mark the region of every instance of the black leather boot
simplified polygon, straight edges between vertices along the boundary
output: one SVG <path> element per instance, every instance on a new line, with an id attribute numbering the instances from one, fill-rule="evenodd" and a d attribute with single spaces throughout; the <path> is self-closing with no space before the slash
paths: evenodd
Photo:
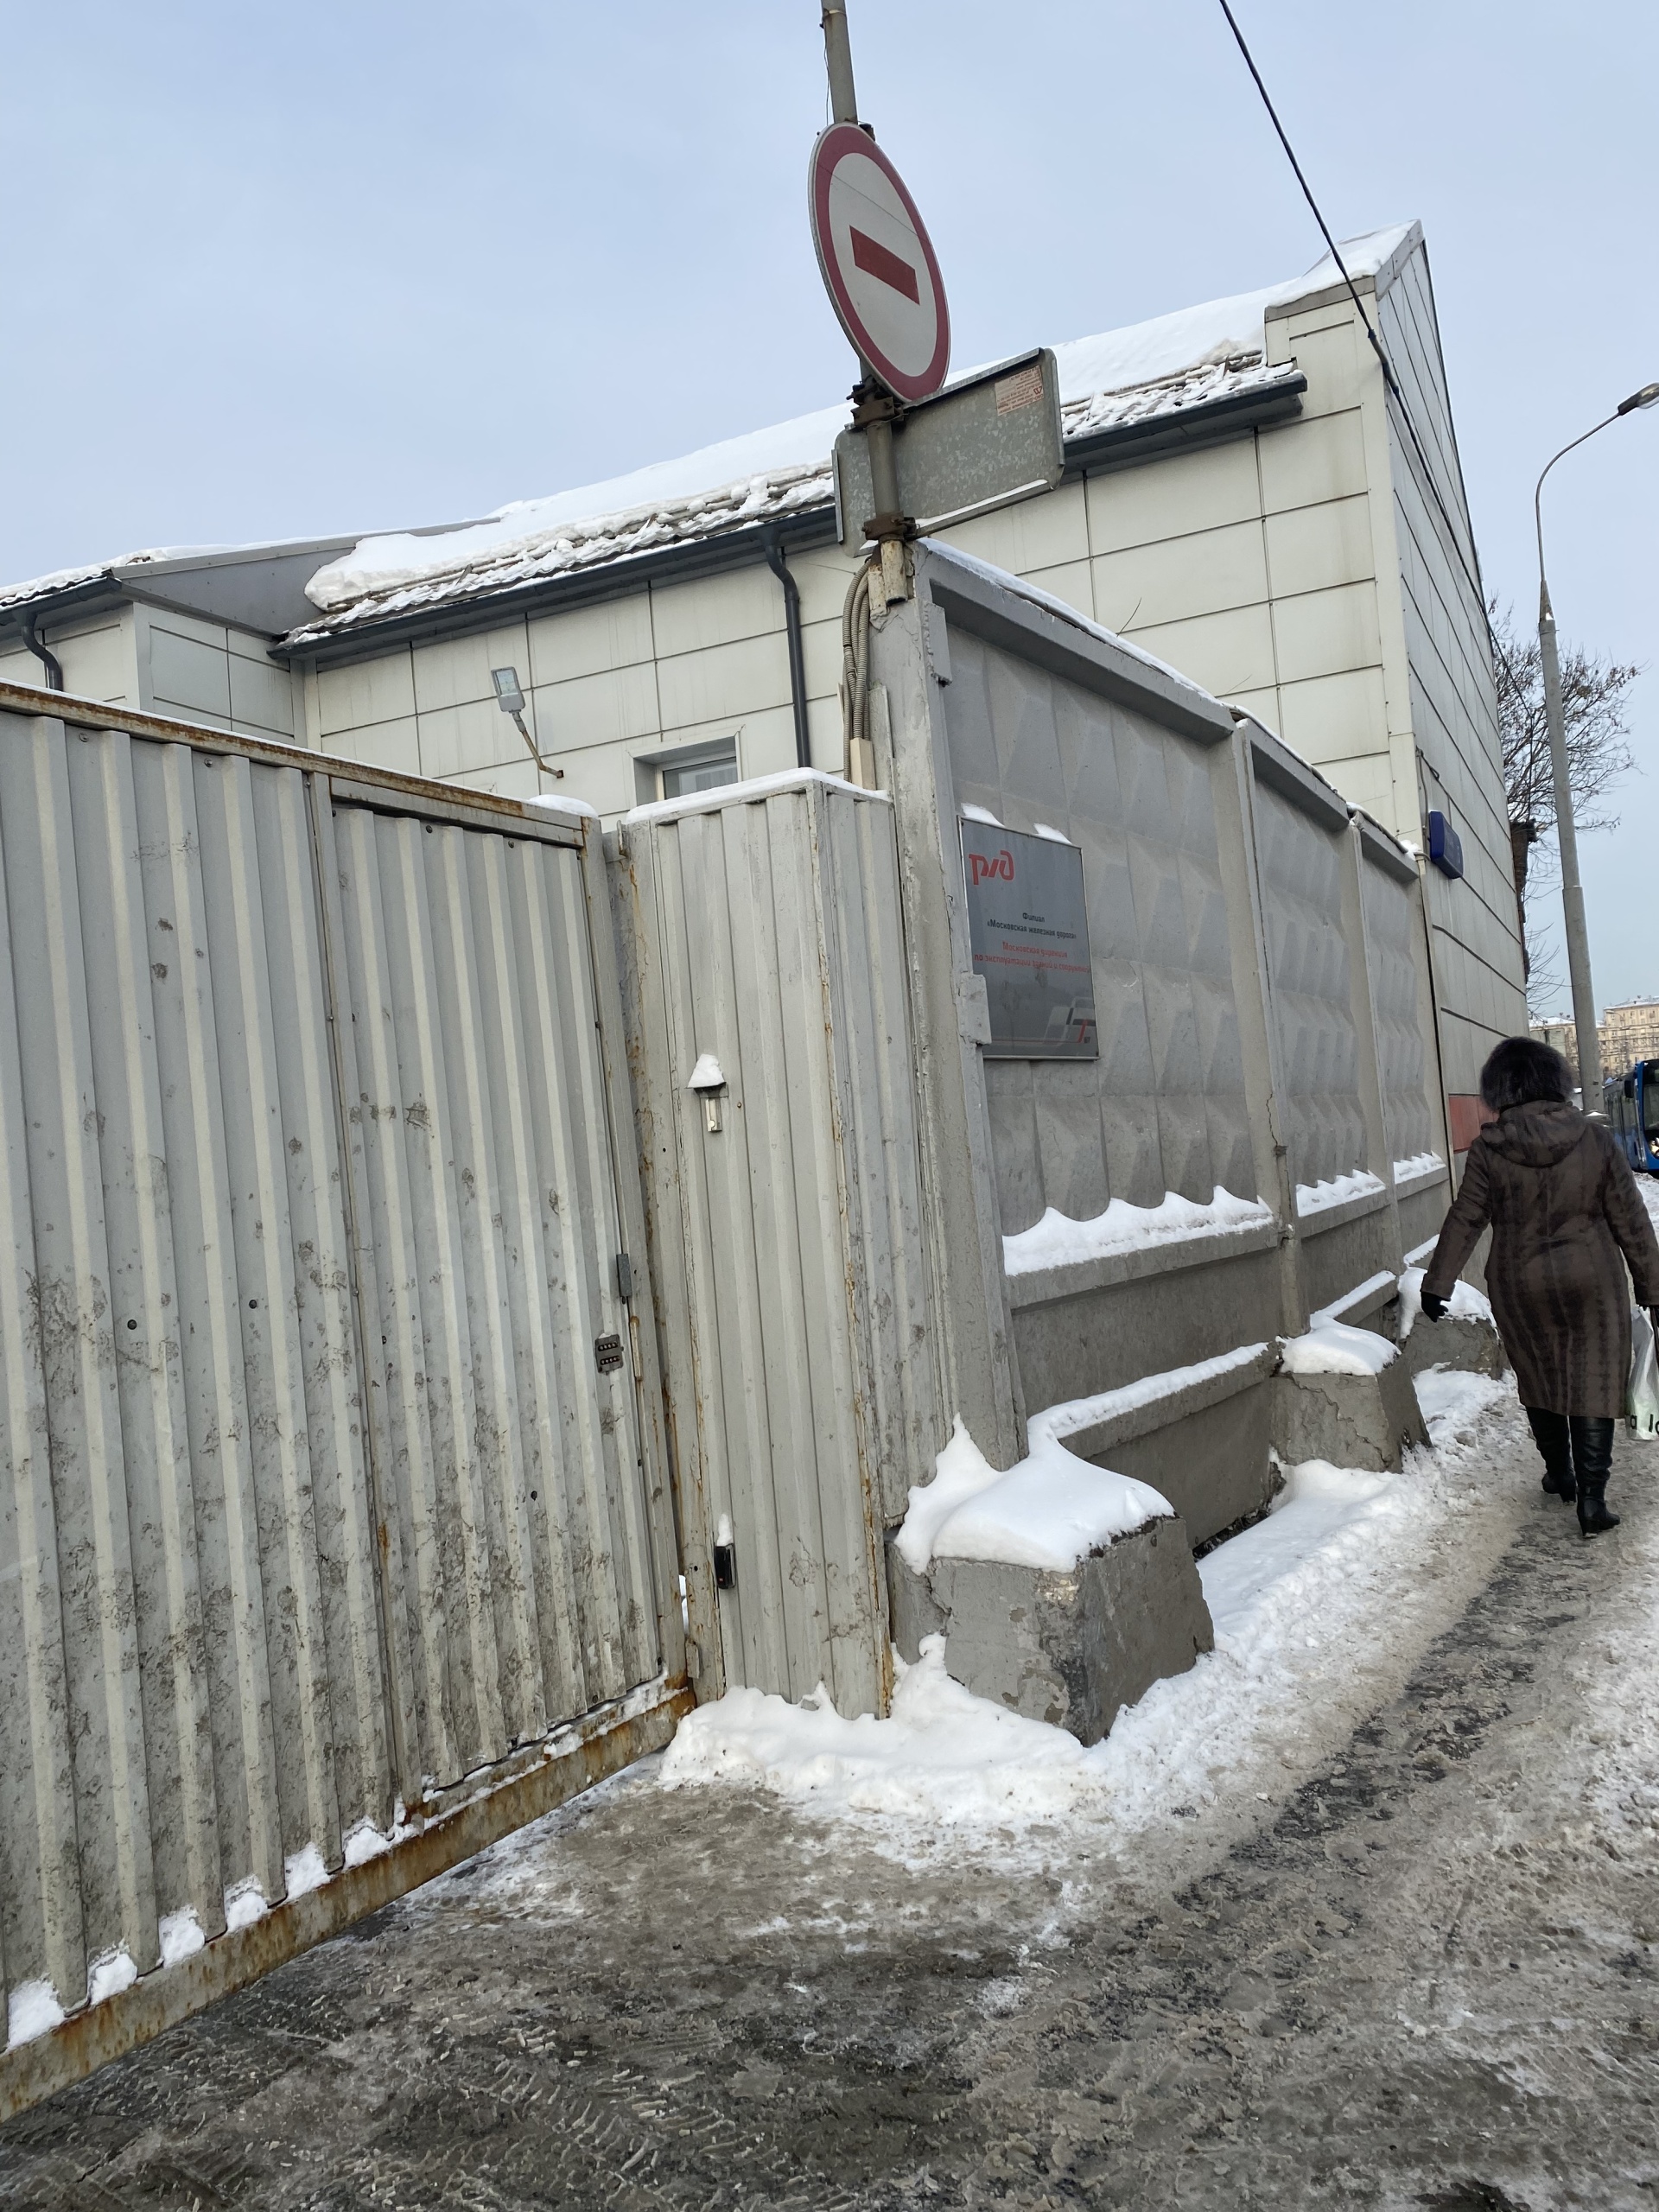
<path id="1" fill-rule="evenodd" d="M 1611 1418 L 1574 1417 L 1570 1421 L 1573 1460 L 1576 1472 L 1578 1518 L 1582 1536 L 1589 1539 L 1619 1526 L 1619 1517 L 1607 1510 L 1605 1491 L 1610 1472 L 1615 1423 Z"/>
<path id="2" fill-rule="evenodd" d="M 1576 1495 L 1571 1434 L 1567 1415 L 1529 1407 L 1528 1417 L 1535 1441 L 1546 1463 L 1541 1486 L 1547 1494 L 1571 1503 Z"/>

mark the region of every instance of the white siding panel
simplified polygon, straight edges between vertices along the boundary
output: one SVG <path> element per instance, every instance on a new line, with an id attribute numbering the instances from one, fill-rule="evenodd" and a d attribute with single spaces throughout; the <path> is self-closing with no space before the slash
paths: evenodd
<path id="1" fill-rule="evenodd" d="M 317 680 L 321 730 L 325 741 L 334 734 L 359 730 L 370 725 L 413 716 L 416 708 L 411 663 L 408 649 L 399 648 L 384 658 L 318 671 Z"/>
<path id="2" fill-rule="evenodd" d="M 1088 559 L 1090 549 L 1084 485 L 1075 482 L 941 531 L 945 540 L 981 558 L 1023 576 Z"/>
<path id="3" fill-rule="evenodd" d="M 781 626 L 774 633 L 659 662 L 657 675 L 664 734 L 726 717 L 736 718 L 790 703 L 790 687 L 786 646 Z"/>
<path id="4" fill-rule="evenodd" d="M 524 626 L 520 622 L 490 631 L 416 645 L 411 653 L 416 710 L 420 714 L 496 698 L 490 670 L 503 665 L 515 666 L 524 689 L 530 687 L 529 648 Z"/>
<path id="5" fill-rule="evenodd" d="M 149 626 L 149 658 L 151 692 L 158 710 L 181 709 L 187 716 L 207 713 L 228 720 L 232 711 L 228 658 L 221 631 L 218 645 L 208 645 L 152 620 Z"/>
<path id="6" fill-rule="evenodd" d="M 531 665 L 526 680 L 540 686 L 607 672 L 652 660 L 653 652 L 649 594 L 643 590 L 619 599 L 530 620 L 526 630 Z"/>
<path id="7" fill-rule="evenodd" d="M 537 686 L 534 695 L 536 728 L 545 757 L 602 743 L 622 745 L 654 734 L 659 728 L 656 668 L 648 659 L 644 664 L 559 683 Z"/>
<path id="8" fill-rule="evenodd" d="M 1262 505 L 1267 512 L 1361 495 L 1368 490 L 1364 443 L 1358 412 L 1349 412 L 1263 429 L 1257 434 Z"/>
<path id="9" fill-rule="evenodd" d="M 1375 587 L 1369 582 L 1276 600 L 1273 610 L 1276 662 L 1281 684 L 1382 664 Z"/>
<path id="10" fill-rule="evenodd" d="M 1095 602 L 1106 627 L 1140 630 L 1264 601 L 1268 594 L 1262 524 L 1252 521 L 1144 545 L 1121 553 L 1096 557 L 1093 563 Z"/>
<path id="11" fill-rule="evenodd" d="M 1365 580 L 1374 574 L 1373 540 L 1369 497 L 1358 497 L 1275 512 L 1266 518 L 1266 537 L 1268 572 L 1274 596 L 1286 596 Z"/>
<path id="12" fill-rule="evenodd" d="M 661 660 L 781 632 L 784 624 L 785 603 L 782 586 L 764 561 L 688 583 L 653 585 L 650 593 L 655 652 Z"/>
<path id="13" fill-rule="evenodd" d="M 294 735 L 293 686 L 289 671 L 264 659 L 257 660 L 232 651 L 227 658 L 232 717 L 238 727 L 268 731 L 285 739 Z"/>
<path id="14" fill-rule="evenodd" d="M 1090 548 L 1096 556 L 1248 520 L 1259 513 L 1259 490 L 1253 441 L 1243 439 L 1215 448 L 1148 462 L 1140 467 L 1090 476 L 1085 486 Z"/>
<path id="15" fill-rule="evenodd" d="M 1258 690 L 1274 683 L 1275 674 L 1271 624 L 1268 607 L 1264 604 L 1163 626 L 1132 626 L 1128 633 L 1145 648 L 1222 697 Z"/>

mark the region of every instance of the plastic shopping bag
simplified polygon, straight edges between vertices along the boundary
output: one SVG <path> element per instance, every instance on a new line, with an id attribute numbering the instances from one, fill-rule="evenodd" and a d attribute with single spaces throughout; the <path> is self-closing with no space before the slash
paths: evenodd
<path id="1" fill-rule="evenodd" d="M 1652 1322 L 1647 1311 L 1638 1308 L 1632 1311 L 1632 1363 L 1627 1393 L 1627 1420 L 1630 1428 L 1639 1435 L 1650 1438 L 1659 1437 L 1659 1357 L 1656 1357 L 1655 1334 Z"/>

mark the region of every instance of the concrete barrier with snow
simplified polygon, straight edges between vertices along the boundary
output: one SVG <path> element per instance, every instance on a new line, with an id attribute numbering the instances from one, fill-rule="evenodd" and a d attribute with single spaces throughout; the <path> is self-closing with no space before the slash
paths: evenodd
<path id="1" fill-rule="evenodd" d="M 912 1490 L 910 1512 L 887 1547 L 893 1639 L 901 1658 L 915 1662 L 927 1637 L 943 1635 L 947 1671 L 972 1693 L 1014 1713 L 1065 1728 L 1085 1745 L 1096 1743 L 1155 1681 L 1187 1670 L 1215 1637 L 1184 1523 L 1150 1486 L 1078 1459 L 1033 1421 L 1032 1453 L 1003 1473 L 990 1468 L 959 1421 L 931 1484 Z"/>
<path id="2" fill-rule="evenodd" d="M 1274 1443 L 1282 1460 L 1290 1465 L 1320 1459 L 1352 1470 L 1398 1470 L 1406 1447 L 1427 1445 L 1428 1438 L 1408 1370 L 1396 1344 L 1375 1332 L 1326 1319 L 1281 1345 L 1281 1366 L 1274 1385 Z"/>

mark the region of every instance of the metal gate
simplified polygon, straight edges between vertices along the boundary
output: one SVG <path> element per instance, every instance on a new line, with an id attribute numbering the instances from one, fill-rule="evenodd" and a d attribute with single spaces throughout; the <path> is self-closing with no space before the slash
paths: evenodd
<path id="1" fill-rule="evenodd" d="M 803 774 L 637 812 L 624 824 L 640 1039 L 639 1073 L 692 1634 L 703 1662 L 699 1695 L 743 1684 L 799 1700 L 823 1683 L 842 1713 L 886 1712 L 892 1679 L 883 1527 L 902 1516 L 909 1488 L 943 1443 L 930 1306 L 898 868 L 889 800 Z"/>
<path id="2" fill-rule="evenodd" d="M 0 2063 L 0 2110 L 16 2107 L 443 1865 L 592 1773 L 607 1729 L 623 1757 L 668 1735 L 684 1674 L 671 1533 L 650 1335 L 633 1327 L 626 1255 L 644 1244 L 621 1052 L 620 1006 L 597 824 L 355 770 L 345 782 L 313 756 L 144 719 L 63 721 L 0 697 L 0 1955 L 12 2047 Z M 528 1785 L 480 1821 L 479 1793 L 530 1775 Z"/>

